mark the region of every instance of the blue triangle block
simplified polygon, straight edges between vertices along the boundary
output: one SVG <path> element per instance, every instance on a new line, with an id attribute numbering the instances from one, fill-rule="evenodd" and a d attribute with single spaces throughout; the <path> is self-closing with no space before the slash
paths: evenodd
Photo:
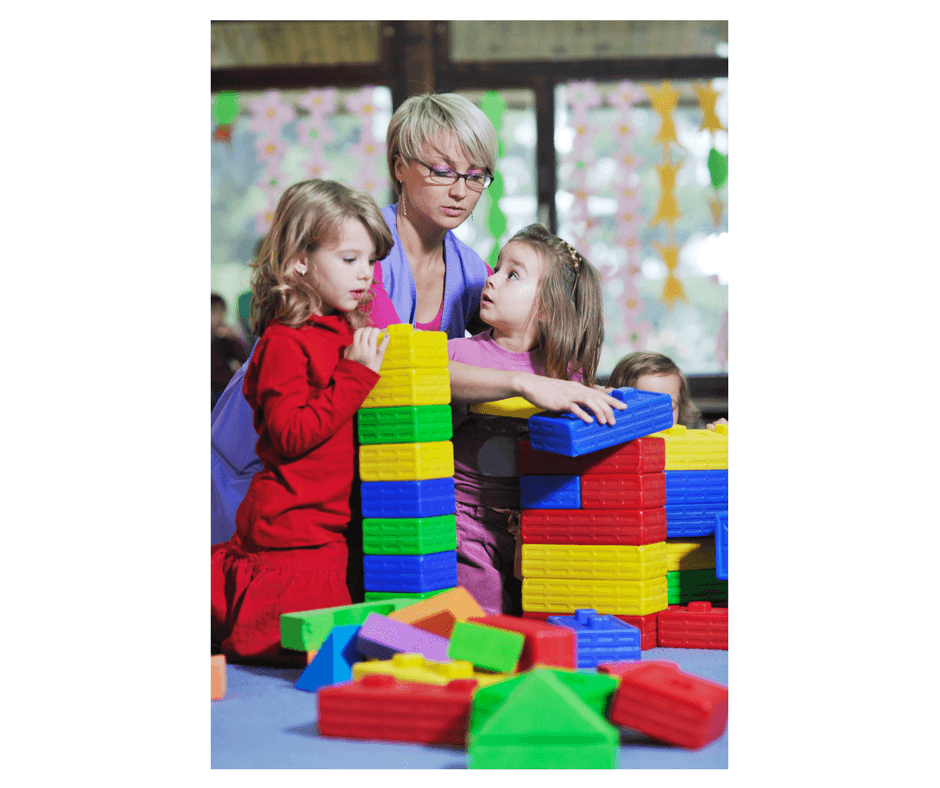
<path id="1" fill-rule="evenodd" d="M 352 679 L 352 664 L 363 659 L 356 648 L 356 638 L 361 625 L 356 624 L 334 626 L 314 658 L 301 675 L 295 684 L 295 688 L 313 692 L 325 686 Z"/>

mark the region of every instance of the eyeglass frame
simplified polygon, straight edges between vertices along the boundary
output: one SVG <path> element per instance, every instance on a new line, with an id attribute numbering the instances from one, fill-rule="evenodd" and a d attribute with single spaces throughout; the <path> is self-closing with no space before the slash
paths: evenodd
<path id="1" fill-rule="evenodd" d="M 435 185 L 455 185 L 460 178 L 464 179 L 467 188 L 476 191 L 474 187 L 470 185 L 469 177 L 476 173 L 460 173 L 455 170 L 451 170 L 454 174 L 454 179 L 448 183 L 436 184 Z M 429 170 L 428 178 L 433 178 L 435 173 L 440 173 L 440 170 L 429 165 L 422 161 L 415 158 L 414 161 L 420 164 Z M 481 192 L 489 188 L 495 180 L 495 175 L 484 170 L 482 174 L 490 179 L 488 184 L 482 185 Z"/>

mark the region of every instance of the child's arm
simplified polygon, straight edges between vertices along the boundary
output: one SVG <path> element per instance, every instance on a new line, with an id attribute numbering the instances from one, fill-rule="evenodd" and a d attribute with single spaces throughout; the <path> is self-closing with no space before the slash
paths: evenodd
<path id="1" fill-rule="evenodd" d="M 621 410 L 627 408 L 624 403 L 598 390 L 576 382 L 548 378 L 531 373 L 479 368 L 453 360 L 449 363 L 452 399 L 456 403 L 478 403 L 518 396 L 522 397 L 537 407 L 554 411 L 570 411 L 589 424 L 595 420 L 587 411 L 592 411 L 600 424 L 615 423 L 614 409 Z"/>

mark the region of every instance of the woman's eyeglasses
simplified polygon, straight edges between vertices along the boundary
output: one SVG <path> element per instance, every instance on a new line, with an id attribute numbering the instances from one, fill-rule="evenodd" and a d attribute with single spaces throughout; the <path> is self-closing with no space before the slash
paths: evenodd
<path id="1" fill-rule="evenodd" d="M 466 183 L 468 188 L 481 191 L 489 187 L 495 178 L 489 173 L 476 171 L 468 173 L 461 173 L 449 168 L 434 167 L 418 160 L 414 160 L 429 170 L 429 177 L 432 183 L 440 185 L 452 185 L 462 178 Z"/>

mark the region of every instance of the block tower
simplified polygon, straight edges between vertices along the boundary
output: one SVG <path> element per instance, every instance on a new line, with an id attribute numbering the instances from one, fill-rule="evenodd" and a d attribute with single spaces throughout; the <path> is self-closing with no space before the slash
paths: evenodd
<path id="1" fill-rule="evenodd" d="M 387 328 L 390 339 L 380 372 L 381 378 L 357 414 L 363 531 L 365 602 L 404 597 L 424 598 L 457 585 L 456 536 L 452 426 L 446 332 L 415 332 L 411 325 L 392 325 Z"/>

